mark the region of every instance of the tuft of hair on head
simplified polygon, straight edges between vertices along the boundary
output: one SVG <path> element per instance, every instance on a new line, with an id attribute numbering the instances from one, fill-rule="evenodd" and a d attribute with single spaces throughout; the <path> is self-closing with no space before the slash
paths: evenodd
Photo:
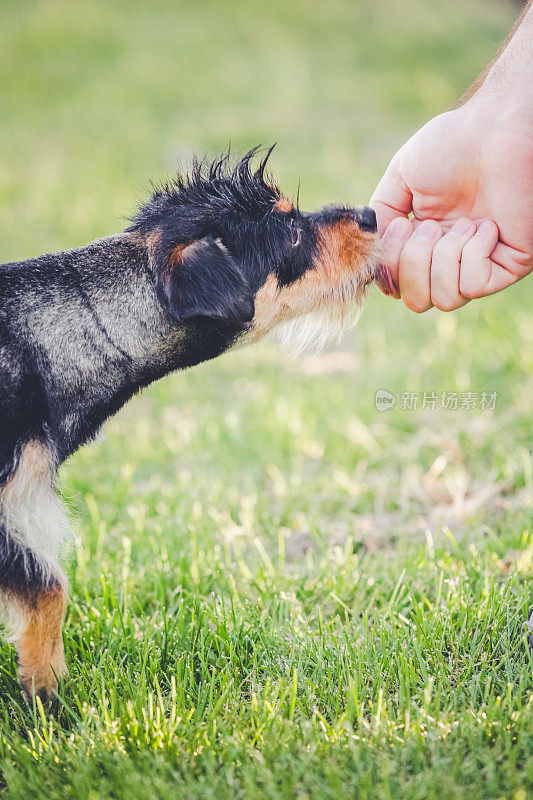
<path id="1" fill-rule="evenodd" d="M 267 168 L 268 161 L 276 144 L 272 144 L 254 168 L 254 161 L 262 149 L 260 145 L 252 148 L 246 154 L 236 161 L 232 160 L 230 149 L 210 160 L 206 157 L 195 157 L 189 170 L 176 175 L 160 185 L 152 184 L 152 194 L 150 199 L 142 205 L 132 219 L 128 230 L 146 234 L 158 226 L 164 225 L 172 211 L 188 204 L 202 205 L 208 203 L 214 207 L 223 207 L 229 204 L 236 205 L 245 213 L 255 215 L 270 206 L 280 198 L 280 192 Z"/>

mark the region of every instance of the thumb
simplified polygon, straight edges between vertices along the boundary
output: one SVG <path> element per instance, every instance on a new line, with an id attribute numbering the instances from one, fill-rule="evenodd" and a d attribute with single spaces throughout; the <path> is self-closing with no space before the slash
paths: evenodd
<path id="1" fill-rule="evenodd" d="M 390 164 L 370 199 L 369 205 L 376 213 L 378 232 L 382 236 L 392 219 L 400 216 L 407 217 L 412 210 L 412 203 L 413 197 L 399 170 L 395 157 Z"/>

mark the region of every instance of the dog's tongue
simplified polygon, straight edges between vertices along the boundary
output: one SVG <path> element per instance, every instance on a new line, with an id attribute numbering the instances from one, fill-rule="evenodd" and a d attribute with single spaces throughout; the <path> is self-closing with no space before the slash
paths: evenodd
<path id="1" fill-rule="evenodd" d="M 386 295 L 398 295 L 398 290 L 394 283 L 391 273 L 388 267 L 384 265 L 380 265 L 377 269 L 375 279 L 381 291 Z"/>

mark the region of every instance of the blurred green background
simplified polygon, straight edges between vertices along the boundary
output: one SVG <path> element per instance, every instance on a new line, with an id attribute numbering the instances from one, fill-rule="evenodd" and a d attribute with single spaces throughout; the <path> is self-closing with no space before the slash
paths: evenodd
<path id="1" fill-rule="evenodd" d="M 313 208 L 324 202 L 366 203 L 394 151 L 424 121 L 453 104 L 488 61 L 513 21 L 516 7 L 504 2 L 352 2 L 152 2 L 4 2 L 0 56 L 0 259 L 7 261 L 70 247 L 122 229 L 137 203 L 147 197 L 150 183 L 189 163 L 193 153 L 217 152 L 231 144 L 236 154 L 260 143 L 278 142 L 271 166 L 283 189 L 293 196 L 299 185 L 302 208 Z M 408 471 L 423 473 L 446 442 L 467 438 L 463 479 L 516 487 L 525 482 L 531 400 L 532 280 L 527 280 L 507 291 L 447 316 L 434 311 L 419 317 L 375 292 L 355 333 L 340 349 L 346 357 L 312 356 L 293 362 L 266 343 L 154 386 L 110 426 L 111 441 L 103 448 L 84 451 L 68 468 L 78 478 L 80 463 L 95 470 L 91 491 L 105 493 L 112 485 L 100 469 L 117 470 L 140 439 L 131 435 L 137 426 L 144 431 L 150 449 L 132 453 L 132 469 L 148 469 L 154 482 L 170 468 L 173 488 L 175 464 L 204 462 L 216 473 L 234 461 L 233 489 L 237 496 L 248 482 L 260 491 L 267 463 L 297 463 L 300 473 L 322 463 L 303 484 L 308 495 L 344 467 L 351 486 L 356 465 L 370 458 L 367 479 L 376 486 L 367 492 L 358 483 L 362 509 L 410 510 L 411 494 L 402 488 Z M 373 394 L 382 387 L 400 395 L 401 391 L 499 392 L 496 413 L 433 411 L 376 413 Z M 399 449 L 414 447 L 410 433 L 420 430 L 420 447 L 400 457 Z M 310 458 L 300 448 L 318 438 L 318 457 Z M 173 453 L 167 440 L 175 435 L 184 445 Z M 175 420 L 168 428 L 162 425 L 161 413 Z M 112 447 L 122 451 L 115 461 L 108 458 Z M 448 481 L 447 466 L 437 478 Z M 201 495 L 203 476 L 195 475 Z"/>
<path id="2" fill-rule="evenodd" d="M 138 396 L 106 428 L 107 440 L 79 452 L 62 471 L 63 490 L 84 541 L 70 572 L 73 599 L 65 630 L 69 674 L 51 731 L 19 704 L 12 651 L 2 645 L 2 695 L 8 696 L 0 729 L 1 773 L 12 798 L 39 791 L 45 774 L 48 797 L 132 797 L 127 775 L 140 782 L 154 769 L 159 789 L 143 783 L 143 797 L 172 796 L 174 781 L 193 782 L 192 796 L 258 796 L 342 797 L 346 786 L 368 797 L 438 796 L 442 787 L 475 797 L 523 791 L 532 754 L 525 737 L 531 722 L 531 680 L 518 639 L 531 585 L 533 338 L 533 278 L 448 316 L 435 311 L 419 316 L 374 291 L 357 329 L 336 349 L 293 360 L 266 342 L 166 379 Z M 516 5 L 493 0 L 280 2 L 60 1 L 0 1 L 0 261 L 19 260 L 47 251 L 65 249 L 117 231 L 148 192 L 150 183 L 189 163 L 192 154 L 278 142 L 270 164 L 283 189 L 309 209 L 325 202 L 366 203 L 395 150 L 425 121 L 454 103 L 490 59 L 515 18 Z M 276 739 L 303 766 L 294 783 L 277 789 L 278 751 L 261 735 L 249 693 L 272 709 L 290 691 L 299 635 L 310 649 L 298 664 L 298 691 Z M 400 392 L 499 392 L 495 410 L 375 410 L 376 390 Z M 154 739 L 145 732 L 154 685 L 167 692 L 176 673 L 184 728 Z M 355 744 L 346 727 L 355 684 L 373 734 Z M 496 726 L 484 740 L 472 719 L 482 707 Z M 399 696 L 395 684 L 413 643 L 417 654 Z M 393 752 L 387 737 L 394 731 L 408 743 Z M 196 786 L 207 770 L 217 795 Z M 436 746 L 446 725 L 463 732 Z M 217 604 L 220 598 L 233 606 L 229 623 Z M 177 614 L 180 621 L 173 640 L 166 622 Z M 222 767 L 236 759 L 242 766 L 232 776 Z M 403 731 L 407 713 L 413 721 L 413 740 Z M 438 603 L 447 593 L 447 629 Z M 174 775 L 176 753 L 189 764 Z M 436 676 L 430 705 L 427 674 Z M 358 642 L 353 658 L 344 642 Z"/>
<path id="3" fill-rule="evenodd" d="M 186 163 L 193 152 L 218 151 L 231 143 L 237 152 L 259 143 L 279 142 L 273 165 L 284 186 L 291 193 L 301 181 L 302 204 L 311 206 L 336 198 L 353 202 L 366 201 L 395 149 L 417 126 L 455 101 L 487 62 L 513 19 L 514 8 L 503 2 L 409 2 L 302 2 L 172 2 L 164 0 L 149 2 L 3 2 L 0 65 L 2 247 L 1 258 L 21 257 L 71 245 L 117 229 L 122 218 L 145 193 L 148 180 L 174 171 L 178 160 Z"/>

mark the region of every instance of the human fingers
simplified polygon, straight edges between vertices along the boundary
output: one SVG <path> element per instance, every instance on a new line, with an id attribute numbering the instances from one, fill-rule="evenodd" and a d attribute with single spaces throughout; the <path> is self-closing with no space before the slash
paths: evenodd
<path id="1" fill-rule="evenodd" d="M 400 172 L 397 155 L 394 157 L 371 197 L 369 204 L 376 214 L 378 233 L 383 234 L 393 219 L 400 216 L 406 218 L 412 209 L 413 197 Z"/>
<path id="2" fill-rule="evenodd" d="M 433 248 L 442 235 L 442 227 L 436 220 L 424 220 L 416 229 L 403 247 L 399 263 L 399 288 L 401 296 L 406 306 L 417 313 L 421 313 L 432 307 L 430 285 L 430 273 Z"/>
<path id="3" fill-rule="evenodd" d="M 499 240 L 491 255 L 491 261 L 507 270 L 514 275 L 516 280 L 519 280 L 533 271 L 533 247 L 529 251 L 520 250 Z"/>
<path id="4" fill-rule="evenodd" d="M 431 261 L 430 284 L 431 301 L 434 306 L 443 311 L 450 311 L 461 307 L 470 301 L 461 295 L 459 288 L 460 265 L 463 248 L 476 232 L 476 225 L 474 221 L 464 217 L 458 219 L 449 231 L 438 240 L 434 247 Z"/>
<path id="5" fill-rule="evenodd" d="M 527 253 L 518 250 L 498 241 L 499 235 L 498 226 L 491 220 L 486 219 L 481 222 L 476 234 L 464 249 L 461 261 L 460 280 L 460 291 L 465 297 L 472 298 L 483 297 L 505 289 L 529 273 L 532 269 L 531 258 Z"/>
<path id="6" fill-rule="evenodd" d="M 383 260 L 390 274 L 391 281 L 387 281 L 384 286 L 380 284 L 380 287 L 383 292 L 398 299 L 400 295 L 398 288 L 398 275 L 400 256 L 403 248 L 410 236 L 413 230 L 413 225 L 409 220 L 403 217 L 396 217 L 387 227 L 382 237 L 383 249 Z"/>
<path id="7" fill-rule="evenodd" d="M 459 291 L 466 299 L 473 299 L 485 296 L 506 287 L 517 278 L 509 279 L 509 272 L 503 267 L 494 263 L 490 258 L 496 247 L 499 236 L 499 230 L 496 224 L 491 220 L 485 219 L 480 224 L 474 236 L 464 245 L 461 258 L 459 282 Z"/>

